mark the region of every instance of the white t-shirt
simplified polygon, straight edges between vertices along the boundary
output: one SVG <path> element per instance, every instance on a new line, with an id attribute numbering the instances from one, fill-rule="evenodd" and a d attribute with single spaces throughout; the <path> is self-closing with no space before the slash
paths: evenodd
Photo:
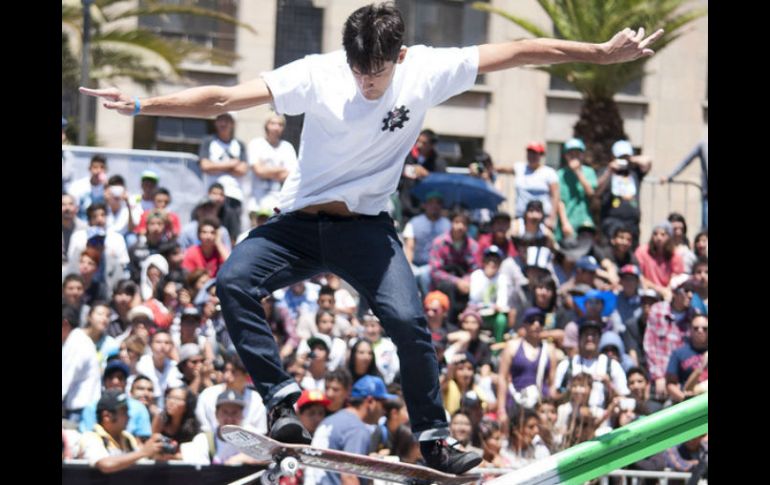
<path id="1" fill-rule="evenodd" d="M 436 221 L 431 221 L 424 213 L 411 219 L 406 225 L 403 232 L 403 238 L 415 239 L 413 263 L 416 266 L 423 266 L 428 264 L 430 252 L 433 240 L 437 237 L 447 232 L 451 229 L 451 223 L 447 217 L 439 217 Z"/>
<path id="2" fill-rule="evenodd" d="M 523 217 L 524 215 L 527 203 L 531 200 L 539 200 L 543 203 L 544 214 L 547 216 L 551 214 L 552 208 L 550 193 L 550 186 L 553 182 L 558 183 L 558 175 L 554 169 L 546 165 L 542 165 L 533 171 L 528 166 L 527 162 L 514 162 L 516 197 L 516 217 Z"/>
<path id="3" fill-rule="evenodd" d="M 99 399 L 101 395 L 101 379 L 102 375 L 95 345 L 82 329 L 74 328 L 70 333 L 62 346 L 62 399 L 67 410 L 81 409 Z"/>
<path id="4" fill-rule="evenodd" d="M 606 373 L 608 357 L 604 354 L 600 354 L 597 359 L 585 359 L 578 355 L 573 356 L 572 377 L 583 372 L 587 373 L 594 377 L 588 404 L 593 407 L 606 408 L 604 386 L 600 379 Z M 610 375 L 613 386 L 622 396 L 627 396 L 630 392 L 627 386 L 627 382 L 626 375 L 621 366 L 616 360 L 611 360 L 610 365 Z M 569 367 L 569 361 L 565 359 L 558 364 L 555 373 L 554 380 L 556 387 L 560 386 Z"/>
<path id="5" fill-rule="evenodd" d="M 258 164 L 271 168 L 284 168 L 290 172 L 296 170 L 297 164 L 296 152 L 291 144 L 284 140 L 280 140 L 277 147 L 272 146 L 264 137 L 252 140 L 248 145 L 247 151 L 252 193 L 248 205 L 249 209 L 267 208 L 271 210 L 277 203 L 282 183 L 275 180 L 265 179 L 257 176 L 253 171 L 253 167 Z"/>
<path id="6" fill-rule="evenodd" d="M 218 426 L 218 422 L 216 418 L 216 403 L 218 396 L 226 390 L 226 384 L 223 383 L 208 387 L 201 392 L 198 398 L 195 413 L 201 428 L 201 432 L 206 432 L 216 430 Z M 244 392 L 244 400 L 246 404 L 243 414 L 242 426 L 261 434 L 267 434 L 267 417 L 266 410 L 261 397 L 259 393 L 249 387 Z"/>
<path id="7" fill-rule="evenodd" d="M 454 48 L 434 48 L 418 45 L 409 48 L 402 64 L 397 64 L 391 84 L 379 100 L 367 100 L 360 94 L 343 50 L 325 54 L 311 55 L 261 75 L 273 94 L 275 111 L 283 114 L 294 115 L 305 113 L 297 170 L 291 173 L 285 182 L 279 197 L 279 208 L 286 213 L 309 205 L 342 200 L 352 212 L 375 215 L 387 208 L 389 197 L 396 190 L 405 158 L 418 136 L 428 109 L 473 86 L 478 71 L 478 47 Z"/>
<path id="8" fill-rule="evenodd" d="M 159 371 L 155 368 L 151 353 L 141 357 L 136 365 L 137 374 L 143 374 L 148 377 L 153 383 L 154 396 L 159 407 L 163 407 L 163 397 L 166 389 L 184 386 L 183 377 L 177 366 L 177 362 L 165 357 L 163 369 Z"/>
<path id="9" fill-rule="evenodd" d="M 497 304 L 499 311 L 504 312 L 508 312 L 508 299 L 510 283 L 508 277 L 500 271 L 492 278 L 487 277 L 483 269 L 476 269 L 471 274 L 470 283 L 469 302 L 478 305 L 482 308 L 487 308 Z"/>

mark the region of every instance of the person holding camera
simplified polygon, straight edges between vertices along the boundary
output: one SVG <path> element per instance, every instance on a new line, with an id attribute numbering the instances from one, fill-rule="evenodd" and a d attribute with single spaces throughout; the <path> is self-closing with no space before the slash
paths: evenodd
<path id="1" fill-rule="evenodd" d="M 179 444 L 192 441 L 201 429 L 195 414 L 197 399 L 196 395 L 187 387 L 170 387 L 166 389 L 164 400 L 164 409 L 153 418 L 152 429 L 153 434 L 160 433 L 163 445 L 162 452 L 173 456 L 174 459 L 182 459 L 182 455 L 179 449 Z"/>
<path id="2" fill-rule="evenodd" d="M 642 179 L 650 170 L 652 163 L 650 158 L 642 155 L 634 155 L 631 143 L 626 140 L 617 140 L 612 147 L 612 152 L 615 159 L 609 163 L 599 178 L 595 195 L 601 199 L 601 230 L 607 239 L 612 238 L 616 226 L 627 226 L 632 229 L 632 248 L 635 249 L 639 244 L 639 237 L 640 207 L 639 196 Z"/>
<path id="3" fill-rule="evenodd" d="M 128 468 L 142 459 L 167 460 L 169 454 L 164 451 L 161 435 L 156 433 L 151 436 L 141 447 L 135 437 L 125 429 L 128 423 L 128 396 L 124 391 L 117 389 L 109 389 L 104 392 L 96 406 L 97 420 L 94 429 L 83 434 L 80 444 L 80 453 L 79 457 L 87 460 L 90 466 L 96 468 L 103 473 L 113 473 Z"/>

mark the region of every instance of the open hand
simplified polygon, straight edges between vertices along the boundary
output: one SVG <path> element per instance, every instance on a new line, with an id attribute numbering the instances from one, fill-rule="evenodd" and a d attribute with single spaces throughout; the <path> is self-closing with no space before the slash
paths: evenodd
<path id="1" fill-rule="evenodd" d="M 619 32 L 608 41 L 602 44 L 606 54 L 603 64 L 611 64 L 632 61 L 642 57 L 648 57 L 654 54 L 654 51 L 647 47 L 663 35 L 664 30 L 660 29 L 646 38 L 644 28 L 640 27 L 638 31 L 627 28 Z"/>

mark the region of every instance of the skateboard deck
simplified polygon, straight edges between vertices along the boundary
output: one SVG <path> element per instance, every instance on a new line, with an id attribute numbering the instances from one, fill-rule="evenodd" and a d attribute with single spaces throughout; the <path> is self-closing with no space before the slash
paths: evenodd
<path id="1" fill-rule="evenodd" d="M 239 426 L 227 425 L 222 427 L 222 434 L 224 439 L 245 453 L 263 463 L 272 465 L 265 473 L 268 477 L 262 479 L 262 483 L 277 483 L 279 476 L 291 476 L 296 472 L 297 462 L 306 467 L 317 468 L 334 472 L 350 474 L 371 479 L 378 479 L 412 485 L 460 485 L 478 481 L 482 476 L 478 474 L 453 475 L 415 464 L 388 461 L 383 459 L 340 451 L 313 447 L 309 445 L 282 443 Z"/>

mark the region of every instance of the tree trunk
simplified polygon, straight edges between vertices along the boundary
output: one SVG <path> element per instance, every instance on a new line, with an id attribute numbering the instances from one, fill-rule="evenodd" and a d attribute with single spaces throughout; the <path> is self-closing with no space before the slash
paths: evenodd
<path id="1" fill-rule="evenodd" d="M 611 151 L 612 144 L 618 140 L 627 138 L 623 128 L 623 122 L 616 103 L 611 99 L 595 99 L 585 98 L 581 110 L 580 117 L 574 127 L 574 133 L 576 137 L 582 138 L 586 146 L 586 162 L 596 169 L 606 166 L 613 158 Z"/>

